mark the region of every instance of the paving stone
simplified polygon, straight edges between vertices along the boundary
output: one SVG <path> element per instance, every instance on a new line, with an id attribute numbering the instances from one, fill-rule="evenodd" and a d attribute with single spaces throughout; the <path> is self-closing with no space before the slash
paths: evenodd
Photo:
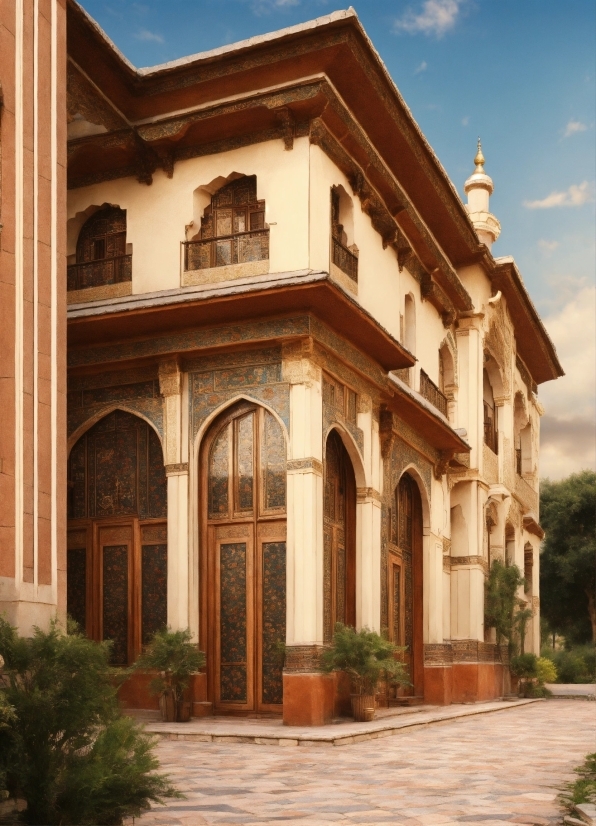
<path id="1" fill-rule="evenodd" d="M 404 728 L 396 736 L 353 744 L 348 748 L 321 748 L 319 744 L 291 748 L 242 742 L 204 742 L 161 739 L 156 750 L 163 769 L 189 798 L 156 808 L 134 821 L 136 826 L 211 826 L 273 824 L 315 826 L 319 823 L 333 823 L 342 826 L 385 824 L 400 826 L 456 826 L 462 824 L 489 826 L 505 823 L 521 826 L 554 826 L 563 820 L 555 798 L 562 783 L 573 778 L 573 769 L 594 746 L 594 704 L 551 700 L 496 714 L 483 714 L 448 720 L 440 726 Z"/>

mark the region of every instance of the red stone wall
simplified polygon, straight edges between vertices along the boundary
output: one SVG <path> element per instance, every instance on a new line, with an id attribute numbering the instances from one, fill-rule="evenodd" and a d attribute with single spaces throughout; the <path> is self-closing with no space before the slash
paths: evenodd
<path id="1" fill-rule="evenodd" d="M 65 348 L 66 104 L 65 0 L 6 0 L 0 4 L 0 80 L 3 98 L 0 127 L 0 221 L 3 225 L 0 237 L 0 408 L 2 416 L 0 431 L 0 608 L 23 630 L 47 621 L 59 606 L 65 609 Z"/>

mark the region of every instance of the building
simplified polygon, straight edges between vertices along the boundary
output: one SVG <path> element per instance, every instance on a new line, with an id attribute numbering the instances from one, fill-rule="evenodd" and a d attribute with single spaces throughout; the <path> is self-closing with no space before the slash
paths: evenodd
<path id="1" fill-rule="evenodd" d="M 191 629 L 208 655 L 206 674 L 195 684 L 196 713 L 282 713 L 287 724 L 319 724 L 343 707 L 345 687 L 318 669 L 318 658 L 337 621 L 382 630 L 407 648 L 413 686 L 397 698 L 390 689 L 381 702 L 459 702 L 494 698 L 507 690 L 506 656 L 484 624 L 484 583 L 492 559 L 515 561 L 527 574 L 526 602 L 535 610 L 526 645 L 539 647 L 538 505 L 539 384 L 563 374 L 554 350 L 511 258 L 494 258 L 490 249 L 501 228 L 488 206 L 493 186 L 479 146 L 464 205 L 415 122 L 352 10 L 142 71 L 132 67 L 80 6 L 67 0 L 67 85 L 55 88 L 68 113 L 68 190 L 56 193 L 65 200 L 68 322 L 68 454 L 56 440 L 56 462 L 68 480 L 57 493 L 68 497 L 66 603 L 91 637 L 114 639 L 114 663 L 131 663 L 153 631 L 164 624 Z M 138 687 L 129 688 L 128 701 L 143 703 Z"/>

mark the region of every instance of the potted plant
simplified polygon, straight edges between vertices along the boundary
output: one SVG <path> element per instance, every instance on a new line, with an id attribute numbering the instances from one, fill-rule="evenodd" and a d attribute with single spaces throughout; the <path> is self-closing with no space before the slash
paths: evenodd
<path id="1" fill-rule="evenodd" d="M 510 669 L 512 676 L 518 679 L 519 683 L 519 695 L 525 697 L 532 696 L 532 691 L 535 680 L 538 677 L 537 664 L 538 657 L 532 653 L 523 653 L 511 658 L 510 663 Z"/>
<path id="2" fill-rule="evenodd" d="M 159 695 L 159 702 L 162 718 L 166 722 L 185 722 L 190 719 L 191 703 L 184 700 L 184 692 L 188 685 L 190 676 L 205 664 L 205 656 L 191 640 L 191 633 L 189 629 L 173 631 L 168 627 L 157 631 L 133 667 L 136 670 L 158 672 L 148 685 L 151 692 Z"/>
<path id="3" fill-rule="evenodd" d="M 331 645 L 322 655 L 321 664 L 324 671 L 328 673 L 339 670 L 345 672 L 350 676 L 352 691 L 352 711 L 355 720 L 359 722 L 375 718 L 375 696 L 379 679 L 385 679 L 389 682 L 404 685 L 409 684 L 406 666 L 395 656 L 404 650 L 378 634 L 365 627 L 358 631 L 351 627 L 337 623 Z"/>

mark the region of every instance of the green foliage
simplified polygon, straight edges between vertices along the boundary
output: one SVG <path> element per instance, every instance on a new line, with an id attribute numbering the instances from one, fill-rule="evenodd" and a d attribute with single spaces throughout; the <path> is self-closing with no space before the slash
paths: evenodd
<path id="1" fill-rule="evenodd" d="M 56 622 L 46 633 L 37 628 L 31 638 L 23 638 L 4 619 L 0 618 L 0 653 L 5 663 L 0 676 L 0 698 L 14 710 L 1 734 L 0 767 L 6 774 L 9 788 L 28 802 L 23 819 L 30 824 L 119 824 L 125 816 L 137 816 L 151 804 L 178 795 L 166 777 L 155 773 L 158 763 L 151 753 L 155 743 L 131 719 L 123 718 L 119 710 L 109 662 L 110 645 L 94 643 L 78 633 L 64 634 Z"/>
<path id="2" fill-rule="evenodd" d="M 394 684 L 409 685 L 406 666 L 395 656 L 406 650 L 395 645 L 385 638 L 365 627 L 358 631 L 351 627 L 337 622 L 331 646 L 322 654 L 321 661 L 323 670 L 328 673 L 337 670 L 344 671 L 350 675 L 354 693 L 371 695 L 375 693 L 378 681 L 383 678 Z"/>
<path id="3" fill-rule="evenodd" d="M 555 683 L 557 679 L 557 670 L 555 664 L 551 659 L 543 657 L 537 658 L 536 667 L 536 674 L 539 684 L 543 685 L 546 683 Z"/>
<path id="4" fill-rule="evenodd" d="M 569 813 L 573 813 L 574 804 L 591 803 L 596 804 L 596 753 L 587 754 L 585 761 L 578 767 L 574 771 L 578 776 L 577 780 L 564 784 L 562 791 L 558 798 L 563 809 Z"/>
<path id="5" fill-rule="evenodd" d="M 524 653 L 511 658 L 510 663 L 510 670 L 512 675 L 521 678 L 527 679 L 537 677 L 537 663 L 538 659 L 536 655 L 532 653 Z"/>
<path id="6" fill-rule="evenodd" d="M 505 565 L 499 560 L 495 560 L 492 564 L 485 586 L 485 628 L 495 628 L 498 645 L 507 640 L 511 647 L 515 625 L 515 609 L 518 604 L 517 593 L 519 587 L 523 585 L 525 581 L 517 565 Z"/>
<path id="7" fill-rule="evenodd" d="M 596 681 L 596 651 L 593 645 L 575 646 L 569 650 L 553 650 L 546 647 L 542 649 L 542 655 L 553 662 L 557 671 L 557 682 L 565 684 L 575 683 L 580 684 L 590 683 Z"/>
<path id="8" fill-rule="evenodd" d="M 541 486 L 540 509 L 542 525 L 547 533 L 541 554 L 540 579 L 541 613 L 548 621 L 551 631 L 564 635 L 566 639 L 574 643 L 596 642 L 596 472 L 583 471 L 559 482 L 542 481 Z"/>
<path id="9" fill-rule="evenodd" d="M 153 693 L 158 694 L 168 691 L 173 691 L 177 700 L 182 700 L 183 692 L 188 685 L 190 676 L 205 665 L 205 656 L 191 640 L 192 636 L 189 629 L 173 631 L 167 627 L 155 633 L 150 643 L 134 665 L 134 669 L 144 671 L 158 671 L 159 673 L 151 682 L 149 687 Z"/>

